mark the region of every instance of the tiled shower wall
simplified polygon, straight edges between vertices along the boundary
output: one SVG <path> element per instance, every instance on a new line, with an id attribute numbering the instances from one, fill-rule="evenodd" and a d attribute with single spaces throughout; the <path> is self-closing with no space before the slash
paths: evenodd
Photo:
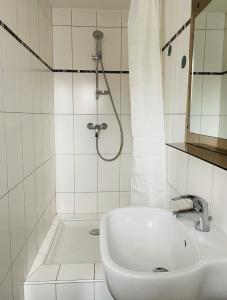
<path id="1" fill-rule="evenodd" d="M 130 105 L 128 75 L 127 30 L 128 11 L 100 10 L 53 9 L 53 38 L 54 68 L 60 70 L 54 74 L 55 100 L 56 168 L 57 208 L 58 213 L 90 213 L 103 212 L 121 206 L 128 205 L 130 198 L 130 172 L 132 145 L 130 119 Z M 120 134 L 116 119 L 108 96 L 103 96 L 97 101 L 95 97 L 95 62 L 90 58 L 95 52 L 95 42 L 92 32 L 97 29 L 102 30 L 104 34 L 103 45 L 103 57 L 105 69 L 109 71 L 107 75 L 116 106 L 122 122 L 124 133 L 124 145 L 122 155 L 113 162 L 105 162 L 98 158 L 96 151 L 94 131 L 87 129 L 87 123 L 107 123 L 108 129 L 100 133 L 100 151 L 105 157 L 110 158 L 118 152 L 120 141 Z M 100 89 L 106 89 L 101 73 L 100 75 Z"/>
<path id="2" fill-rule="evenodd" d="M 213 165 L 195 157 L 182 152 L 173 148 L 167 146 L 167 180 L 169 199 L 177 195 L 189 193 L 196 194 L 204 198 L 208 201 L 211 215 L 214 219 L 213 222 L 217 224 L 227 233 L 227 204 L 226 199 L 227 189 L 226 185 L 227 181 L 227 171 Z M 188 72 L 188 63 L 184 69 L 181 68 L 181 59 L 186 54 L 188 62 L 189 53 L 189 44 L 190 24 L 182 33 L 177 36 L 175 40 L 171 43 L 172 47 L 172 54 L 168 57 L 168 47 L 163 53 L 164 89 L 164 95 L 166 138 L 166 142 L 184 142 L 185 123 L 187 96 Z M 166 44 L 190 18 L 191 12 L 191 1 L 187 0 L 164 0 L 164 44 Z"/>
<path id="3" fill-rule="evenodd" d="M 13 33 L 11 34 L 4 28 L 2 22 L 0 28 L 0 300 L 23 300 L 23 283 L 27 273 L 47 232 L 55 214 L 55 166 L 53 96 L 54 92 L 53 83 L 53 76 L 49 69 L 24 46 L 22 42 L 28 46 L 47 63 L 51 66 L 52 58 L 52 40 L 51 9 L 47 6 L 46 1 L 26 0 L 0 1 L 0 19 Z"/>

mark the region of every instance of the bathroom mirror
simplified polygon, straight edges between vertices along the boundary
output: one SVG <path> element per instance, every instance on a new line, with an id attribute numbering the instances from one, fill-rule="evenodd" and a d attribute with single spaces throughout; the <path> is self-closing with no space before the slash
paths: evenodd
<path id="1" fill-rule="evenodd" d="M 192 9 L 190 55 L 190 64 L 188 106 L 187 131 L 186 140 L 189 143 L 200 145 L 200 146 L 218 151 L 218 149 L 227 149 L 227 0 L 193 0 L 192 5 Z"/>

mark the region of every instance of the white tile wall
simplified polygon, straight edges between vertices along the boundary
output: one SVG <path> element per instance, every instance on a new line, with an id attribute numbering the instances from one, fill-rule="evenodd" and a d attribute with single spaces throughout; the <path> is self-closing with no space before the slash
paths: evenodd
<path id="1" fill-rule="evenodd" d="M 130 197 L 130 155 L 132 151 L 130 92 L 129 91 L 129 74 L 107 74 L 116 107 L 122 121 L 124 133 L 124 146 L 123 150 L 124 156 L 120 165 L 120 159 L 114 162 L 106 163 L 97 158 L 94 131 L 87 129 L 87 123 L 107 123 L 108 129 L 100 133 L 99 145 L 101 153 L 109 159 L 119 150 L 120 136 L 119 128 L 108 96 L 101 96 L 97 102 L 95 95 L 95 73 L 55 73 L 54 77 L 55 95 L 55 115 L 56 148 L 57 158 L 57 204 L 58 212 L 65 213 L 93 213 L 99 211 L 105 211 L 112 208 L 119 207 L 121 193 L 121 206 L 128 205 Z M 95 43 L 91 33 L 98 28 L 104 32 L 103 47 L 103 54 L 105 70 L 128 71 L 127 28 L 128 11 L 72 9 L 53 9 L 53 16 L 54 30 L 60 31 L 67 26 L 68 31 L 72 30 L 71 47 L 64 53 L 73 52 L 73 64 L 72 68 L 86 70 L 95 70 L 95 65 L 90 56 L 95 53 Z M 99 85 L 100 89 L 106 89 L 105 83 L 101 73 Z M 62 69 L 70 68 L 67 63 L 63 64 Z M 72 12 L 72 26 L 70 26 L 70 16 Z M 58 42 L 64 44 L 64 40 L 59 38 Z"/>
<path id="2" fill-rule="evenodd" d="M 94 287 L 94 283 L 90 282 L 92 283 L 79 283 L 57 284 L 56 288 L 57 294 L 57 296 L 59 300 L 63 300 L 67 299 L 68 300 L 81 299 L 92 300 L 94 299 L 93 292 Z"/>
<path id="3" fill-rule="evenodd" d="M 204 161 L 167 146 L 167 181 L 169 199 L 180 194 L 191 193 L 197 194 L 205 198 L 209 203 L 210 213 L 214 220 L 213 222 L 218 225 L 227 233 L 226 213 L 227 213 L 225 197 L 226 192 L 227 172 Z M 189 28 L 183 31 L 172 44 L 172 55 L 167 57 L 167 49 L 163 52 L 164 88 L 165 125 L 166 129 L 166 141 L 170 142 L 184 142 L 184 133 L 185 128 L 184 124 L 186 108 L 187 78 L 186 71 L 180 69 L 180 61 L 183 55 L 188 55 Z M 164 33 L 164 43 L 168 41 L 186 21 L 190 15 L 190 1 L 175 1 L 165 0 Z M 209 27 L 221 29 L 223 25 L 223 19 L 221 15 L 217 20 L 219 21 L 215 24 L 211 14 L 209 17 Z M 214 83 L 210 82 L 206 84 L 210 87 L 208 94 L 208 100 L 214 97 L 215 90 Z M 173 209 L 188 207 L 188 203 L 170 203 Z M 206 20 L 202 17 L 196 25 L 197 29 L 205 29 Z M 212 59 L 213 67 L 218 67 L 218 62 Z M 217 49 L 212 50 L 212 58 L 214 52 L 219 51 L 221 47 Z M 209 118 L 209 124 L 213 124 Z M 210 126 L 214 129 L 214 124 Z M 219 39 L 218 35 L 214 38 Z M 200 37 L 200 45 L 202 39 Z M 200 127 L 200 120 L 198 120 L 199 124 Z M 208 78 L 206 80 L 213 80 Z"/>
<path id="4" fill-rule="evenodd" d="M 54 160 L 50 158 L 55 154 L 53 138 L 54 137 L 53 126 L 54 119 L 53 114 L 53 75 L 44 65 L 5 30 L 1 26 L 0 31 L 0 78 L 1 82 L 0 93 L 0 221 L 0 238 L 1 242 L 0 253 L 0 299 L 9 300 L 13 299 L 23 300 L 23 282 L 38 251 L 38 244 L 40 245 L 55 214 L 53 206 L 55 191 L 55 175 L 53 166 Z M 20 1 L 14 0 L 0 0 L 0 19 L 52 67 L 52 30 L 50 14 L 47 5 L 41 6 L 41 2 L 36 0 L 24 0 Z M 46 118 L 43 113 L 50 113 Z"/>

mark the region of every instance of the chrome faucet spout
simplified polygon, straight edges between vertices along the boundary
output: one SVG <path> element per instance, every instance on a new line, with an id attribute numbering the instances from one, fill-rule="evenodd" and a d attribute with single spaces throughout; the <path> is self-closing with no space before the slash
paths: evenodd
<path id="1" fill-rule="evenodd" d="M 188 217 L 194 220 L 196 230 L 204 232 L 209 232 L 210 230 L 210 222 L 212 218 L 209 215 L 208 203 L 202 198 L 198 196 L 194 195 L 182 195 L 182 196 L 174 198 L 172 198 L 173 201 L 184 200 L 188 199 L 188 200 L 192 201 L 192 208 L 179 210 L 173 212 L 173 215 L 177 217 Z"/>

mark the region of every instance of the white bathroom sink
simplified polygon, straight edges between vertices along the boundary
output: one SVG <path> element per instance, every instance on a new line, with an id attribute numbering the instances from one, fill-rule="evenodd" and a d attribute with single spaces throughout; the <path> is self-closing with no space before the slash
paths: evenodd
<path id="1" fill-rule="evenodd" d="M 101 221 L 101 233 L 100 237 L 101 249 L 101 253 L 106 279 L 110 290 L 113 296 L 117 300 L 201 300 L 216 300 L 227 299 L 227 238 L 224 233 L 215 226 L 212 226 L 211 232 L 207 233 L 201 232 L 195 230 L 192 222 L 181 219 L 180 220 L 173 216 L 172 212 L 160 209 L 142 208 L 127 208 L 114 210 L 106 214 Z"/>

